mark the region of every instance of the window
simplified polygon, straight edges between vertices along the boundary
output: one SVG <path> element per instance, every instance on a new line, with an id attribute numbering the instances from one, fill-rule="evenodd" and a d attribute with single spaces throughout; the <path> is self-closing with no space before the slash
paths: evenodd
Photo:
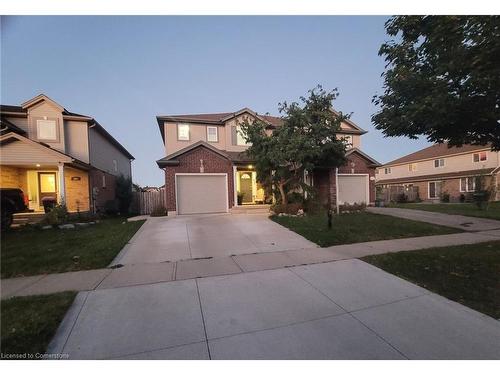
<path id="1" fill-rule="evenodd" d="M 208 127 L 207 128 L 207 141 L 210 142 L 218 142 L 218 129 L 219 128 L 210 126 Z"/>
<path id="2" fill-rule="evenodd" d="M 388 167 L 384 169 L 384 173 L 387 174 L 391 174 L 391 169 L 392 168 Z"/>
<path id="3" fill-rule="evenodd" d="M 428 187 L 429 187 L 428 191 L 429 193 L 428 194 L 430 199 L 435 199 L 440 197 L 441 193 L 441 182 L 429 182 Z"/>
<path id="4" fill-rule="evenodd" d="M 353 146 L 353 140 L 352 135 L 347 135 L 342 137 L 343 140 L 346 145 L 346 148 L 352 148 Z"/>
<path id="5" fill-rule="evenodd" d="M 417 163 L 410 163 L 408 166 L 408 170 L 411 172 L 417 171 Z"/>
<path id="6" fill-rule="evenodd" d="M 115 160 L 113 160 L 113 165 L 115 173 L 116 172 L 118 171 L 117 161 Z"/>
<path id="7" fill-rule="evenodd" d="M 476 162 L 486 161 L 487 159 L 487 153 L 485 152 L 482 152 L 478 153 L 474 153 L 473 156 L 473 162 L 478 163 Z"/>
<path id="8" fill-rule="evenodd" d="M 103 173 L 102 178 L 102 188 L 106 188 L 106 177 Z"/>
<path id="9" fill-rule="evenodd" d="M 178 140 L 189 141 L 190 139 L 190 132 L 189 125 L 187 124 L 178 124 L 177 127 Z"/>
<path id="10" fill-rule="evenodd" d="M 471 192 L 475 191 L 476 187 L 476 181 L 475 177 L 468 177 L 466 178 L 461 178 L 460 181 L 460 192 Z"/>
<path id="11" fill-rule="evenodd" d="M 239 145 L 249 145 L 249 143 L 247 143 L 243 135 L 243 133 L 240 126 L 237 126 L 236 129 L 236 144 Z"/>
<path id="12" fill-rule="evenodd" d="M 434 167 L 436 168 L 440 168 L 444 167 L 445 164 L 444 159 L 435 159 L 434 162 Z"/>
<path id="13" fill-rule="evenodd" d="M 57 140 L 57 134 L 56 121 L 54 120 L 37 120 L 37 136 L 39 140 L 44 140 L 53 141 Z"/>

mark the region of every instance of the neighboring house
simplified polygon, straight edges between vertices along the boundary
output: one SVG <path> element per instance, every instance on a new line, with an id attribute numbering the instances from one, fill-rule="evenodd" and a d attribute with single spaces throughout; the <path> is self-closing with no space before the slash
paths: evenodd
<path id="1" fill-rule="evenodd" d="M 484 175 L 488 186 L 498 186 L 498 176 L 500 169 L 500 157 L 498 152 L 492 152 L 489 146 L 465 145 L 461 147 L 453 147 L 449 148 L 447 143 L 434 145 L 385 164 L 377 168 L 376 184 L 382 188 L 394 186 L 418 188 L 419 199 L 426 201 L 438 201 L 444 193 L 449 193 L 451 201 L 459 201 L 461 195 L 465 196 L 475 191 L 477 176 Z"/>
<path id="2" fill-rule="evenodd" d="M 165 172 L 166 209 L 173 214 L 183 214 L 225 212 L 238 204 L 238 195 L 242 194 L 242 204 L 256 204 L 269 202 L 271 198 L 266 196 L 263 187 L 258 183 L 253 161 L 244 153 L 248 146 L 240 132 L 239 124 L 246 119 L 250 121 L 258 119 L 267 123 L 268 134 L 281 125 L 281 118 L 259 114 L 247 108 L 236 112 L 186 115 L 156 116 L 165 149 L 166 156 L 156 162 Z M 322 202 L 334 206 L 337 202 L 337 191 L 339 196 L 338 203 L 373 203 L 375 198 L 375 168 L 379 164 L 360 150 L 360 136 L 367 133 L 351 121 L 347 120 L 341 124 L 342 130 L 337 136 L 345 139 L 351 146 L 347 153 L 349 162 L 340 169 L 338 176 L 334 167 L 315 170 L 310 176 L 305 176 L 305 181 L 317 188 Z"/>
<path id="3" fill-rule="evenodd" d="M 131 163 L 133 156 L 92 117 L 70 112 L 46 96 L 42 94 L 18 106 L 1 105 L 0 162 L 0 187 L 21 188 L 29 198 L 29 208 L 35 212 L 43 210 L 42 201 L 44 197 L 56 198 L 59 203 L 64 202 L 70 212 L 81 211 L 98 211 L 103 209 L 106 201 L 115 199 L 115 178 L 120 175 L 131 177 Z"/>

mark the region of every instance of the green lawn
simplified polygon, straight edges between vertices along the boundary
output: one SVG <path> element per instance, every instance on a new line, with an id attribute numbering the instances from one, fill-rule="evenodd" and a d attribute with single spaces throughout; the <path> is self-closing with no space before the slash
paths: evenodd
<path id="1" fill-rule="evenodd" d="M 14 229 L 1 235 L 1 277 L 5 278 L 41 274 L 93 269 L 106 267 L 141 226 L 145 221 L 129 222 L 121 218 L 105 219 L 99 223 L 87 227 L 71 229 L 52 229 L 44 230 L 33 228 Z"/>
<path id="2" fill-rule="evenodd" d="M 450 214 L 469 216 L 486 218 L 500 220 L 500 202 L 491 202 L 487 210 L 482 210 L 472 203 L 440 203 L 436 204 L 414 203 L 392 204 L 388 206 L 391 207 L 413 209 Z"/>
<path id="3" fill-rule="evenodd" d="M 313 242 L 323 247 L 336 245 L 381 240 L 425 236 L 455 233 L 461 232 L 460 230 L 409 220 L 383 215 L 374 214 L 364 212 L 360 213 L 342 214 L 338 216 L 334 216 L 333 221 L 332 229 L 328 229 L 326 214 L 301 217 L 283 216 L 271 216 L 272 220 L 292 230 Z"/>
<path id="4" fill-rule="evenodd" d="M 443 296 L 498 319 L 500 318 L 500 241 L 486 243 L 446 247 L 369 256 L 361 259 L 386 271 L 408 280 Z"/>
<path id="5" fill-rule="evenodd" d="M 43 354 L 68 309 L 71 305 L 76 295 L 73 291 L 41 296 L 16 297 L 1 301 L 1 352 L 4 358 L 6 354 L 32 354 L 34 357 L 37 353 Z"/>

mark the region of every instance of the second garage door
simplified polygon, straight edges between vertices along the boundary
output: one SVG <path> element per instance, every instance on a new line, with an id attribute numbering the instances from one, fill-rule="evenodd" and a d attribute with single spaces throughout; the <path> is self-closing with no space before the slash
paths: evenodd
<path id="1" fill-rule="evenodd" d="M 362 203 L 369 204 L 368 187 L 369 182 L 367 175 L 340 175 L 339 173 L 338 178 L 339 187 L 338 192 L 339 196 L 338 199 L 340 204 L 349 203 L 347 204 Z"/>
<path id="2" fill-rule="evenodd" d="M 190 175 L 176 174 L 176 181 L 177 209 L 177 214 L 190 214 L 213 213 L 228 212 L 227 174 L 190 174 Z"/>

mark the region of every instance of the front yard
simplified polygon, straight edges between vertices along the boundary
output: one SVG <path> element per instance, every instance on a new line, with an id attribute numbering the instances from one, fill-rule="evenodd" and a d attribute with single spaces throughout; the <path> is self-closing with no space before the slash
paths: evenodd
<path id="1" fill-rule="evenodd" d="M 469 216 L 500 220 L 500 202 L 491 202 L 487 210 L 480 210 L 475 204 L 469 203 L 439 203 L 435 204 L 417 203 L 409 203 L 391 204 L 389 207 L 412 209 L 449 214 Z"/>
<path id="2" fill-rule="evenodd" d="M 99 223 L 87 227 L 71 229 L 52 229 L 44 230 L 33 228 L 14 229 L 1 235 L 1 278 L 6 278 L 39 274 L 86 270 L 106 267 L 141 226 L 145 221 L 129 222 L 122 218 L 104 219 Z"/>
<path id="3" fill-rule="evenodd" d="M 500 241 L 485 243 L 447 247 L 369 256 L 361 259 L 384 270 L 457 302 L 500 320 Z"/>
<path id="4" fill-rule="evenodd" d="M 1 302 L 1 351 L 3 359 L 9 359 L 9 354 L 16 354 L 21 356 L 21 358 L 12 357 L 11 359 L 31 359 L 26 355 L 33 354 L 33 359 L 37 359 L 35 355 L 45 353 L 47 346 L 54 335 L 67 310 L 71 305 L 76 295 L 73 291 L 41 296 L 19 297 L 10 298 Z"/>
<path id="5" fill-rule="evenodd" d="M 420 222 L 383 215 L 373 214 L 366 212 L 357 213 L 343 214 L 333 217 L 333 224 L 330 230 L 327 226 L 327 218 L 326 214 L 321 214 L 301 217 L 289 216 L 271 216 L 272 220 L 292 230 L 322 247 L 344 244 L 382 240 L 426 236 L 457 233 L 462 231 L 456 229 Z"/>

